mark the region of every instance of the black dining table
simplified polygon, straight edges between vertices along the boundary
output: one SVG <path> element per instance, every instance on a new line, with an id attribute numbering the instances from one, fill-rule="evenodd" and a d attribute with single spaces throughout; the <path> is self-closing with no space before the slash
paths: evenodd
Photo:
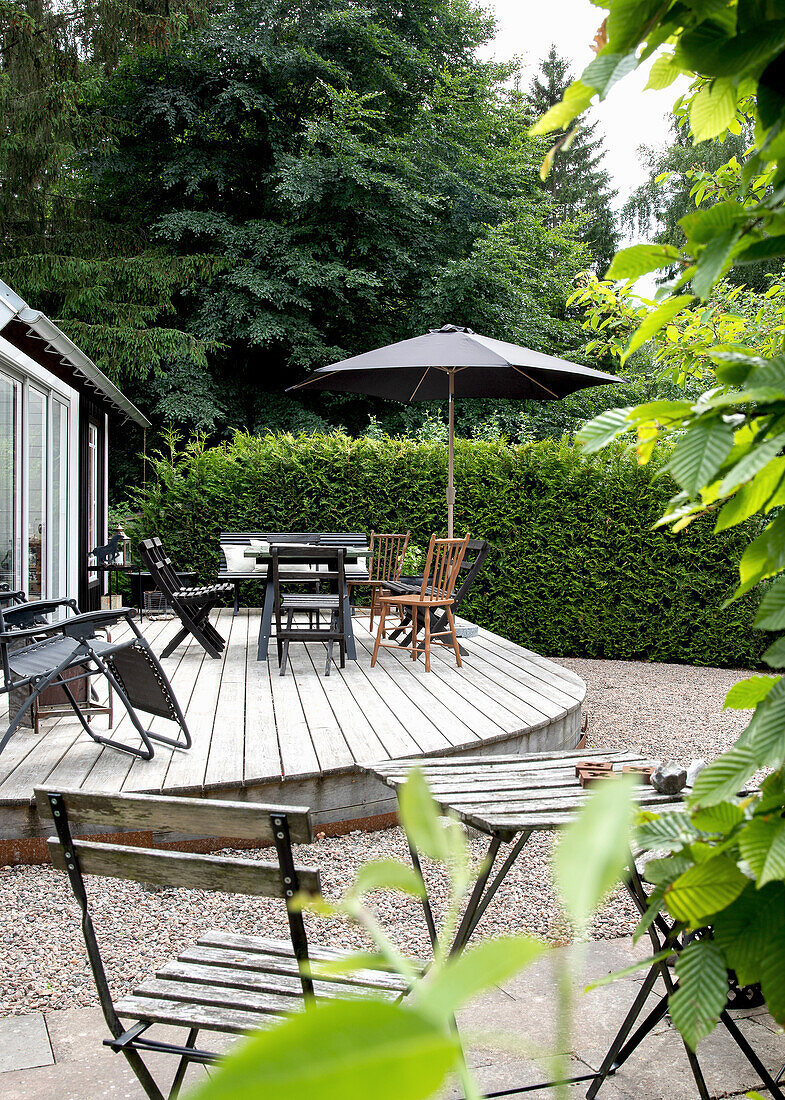
<path id="1" fill-rule="evenodd" d="M 249 547 L 244 553 L 245 558 L 253 558 L 257 564 L 267 566 L 264 582 L 264 596 L 257 650 L 257 661 L 266 660 L 271 636 L 274 605 L 274 590 L 271 565 L 272 555 L 269 548 Z M 296 560 L 298 565 L 303 565 L 303 546 L 312 548 L 314 554 L 307 559 L 308 573 L 301 570 L 286 572 L 286 543 L 276 543 L 279 560 L 283 565 L 280 578 L 289 583 L 312 583 L 320 580 L 319 566 L 330 562 L 325 556 L 325 550 L 334 550 L 334 543 L 329 546 L 298 542 L 290 545 L 298 551 Z M 356 646 L 353 631 L 351 609 L 347 584 L 344 584 L 343 598 L 346 629 L 346 657 L 351 660 L 357 661 Z M 356 561 L 370 554 L 370 546 L 344 546 L 345 559 Z"/>

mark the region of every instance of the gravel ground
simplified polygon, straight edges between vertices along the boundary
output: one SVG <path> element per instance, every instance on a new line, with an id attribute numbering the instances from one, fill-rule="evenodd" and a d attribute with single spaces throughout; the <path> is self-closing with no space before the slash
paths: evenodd
<path id="1" fill-rule="evenodd" d="M 589 747 L 627 747 L 662 759 L 712 758 L 731 744 L 745 722 L 744 713 L 722 710 L 722 701 L 729 687 L 749 673 L 720 669 L 576 659 L 559 659 L 588 682 Z M 77 908 L 63 875 L 47 867 L 0 868 L 0 1016 L 96 1003 L 96 998 L 80 932 Z M 210 928 L 287 936 L 283 905 L 262 899 L 228 897 L 199 891 L 151 890 L 134 883 L 93 879 L 88 885 L 99 942 L 107 944 L 106 961 L 110 984 L 118 995 Z M 484 936 L 521 929 L 557 943 L 566 941 L 565 928 L 553 895 L 549 870 L 553 838 L 546 834 L 534 837 L 479 926 Z M 339 895 L 351 882 L 357 869 L 368 860 L 393 857 L 408 859 L 401 831 L 393 829 L 322 840 L 296 850 L 299 863 L 317 865 L 322 871 L 324 891 L 327 897 Z M 413 955 L 427 958 L 428 946 L 422 915 L 415 901 L 398 895 L 379 894 L 373 899 L 377 914 L 399 947 Z M 592 933 L 597 939 L 628 935 L 636 923 L 632 905 L 624 893 L 616 893 L 598 913 Z M 310 920 L 311 942 L 351 947 L 364 945 L 362 933 L 347 924 L 338 931 L 332 921 Z M 432 868 L 427 870 L 437 912 L 444 898 L 444 882 Z M 484 840 L 472 840 L 473 853 L 479 861 L 485 849 Z M 251 858 L 269 859 L 268 851 L 240 853 Z"/>

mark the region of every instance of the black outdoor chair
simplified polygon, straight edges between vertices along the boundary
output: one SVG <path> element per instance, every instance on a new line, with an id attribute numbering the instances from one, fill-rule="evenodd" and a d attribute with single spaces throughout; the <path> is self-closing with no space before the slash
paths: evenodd
<path id="1" fill-rule="evenodd" d="M 150 1100 L 177 1097 L 189 1064 L 213 1065 L 223 1057 L 209 1033 L 243 1034 L 268 1027 L 302 1008 L 336 996 L 368 998 L 397 1002 L 406 996 L 410 982 L 386 970 L 369 968 L 357 971 L 313 976 L 316 961 L 340 958 L 347 950 L 310 948 L 302 911 L 291 902 L 297 893 L 317 894 L 320 889 L 319 870 L 295 865 L 291 843 L 309 844 L 314 838 L 308 809 L 217 800 L 132 794 L 105 794 L 44 788 L 34 792 L 41 819 L 51 816 L 58 836 L 48 839 L 53 866 L 66 872 L 82 914 L 81 926 L 103 1014 L 112 1037 L 103 1041 L 114 1053 L 122 1052 Z M 278 939 L 221 930 L 208 930 L 172 960 L 155 959 L 153 974 L 117 1000 L 110 989 L 92 919 L 85 875 L 96 875 L 164 886 L 278 899 L 288 918 L 289 938 Z M 260 846 L 275 846 L 272 859 L 258 860 L 141 847 L 133 843 L 99 843 L 73 837 L 76 825 L 91 832 L 98 824 L 114 831 L 165 831 L 197 837 L 240 837 Z M 143 1058 L 152 1054 L 174 1056 L 176 1068 L 169 1087 L 158 1084 Z M 179 1043 L 169 1030 L 156 1039 L 156 1024 L 184 1030 Z"/>
<path id="2" fill-rule="evenodd" d="M 209 620 L 210 611 L 226 597 L 233 593 L 232 583 L 220 583 L 203 586 L 183 588 L 174 569 L 171 559 L 167 556 L 159 537 L 140 541 L 139 552 L 157 587 L 163 594 L 182 624 L 182 628 L 162 652 L 162 658 L 168 657 L 190 633 L 212 658 L 219 658 L 225 647 L 225 640 Z"/>
<path id="3" fill-rule="evenodd" d="M 51 687 L 59 687 L 85 730 L 93 740 L 147 760 L 154 756 L 153 740 L 178 749 L 190 749 L 191 739 L 184 717 L 166 676 L 148 643 L 134 622 L 130 609 L 80 613 L 75 601 L 68 599 L 21 602 L 14 606 L 0 606 L 0 662 L 3 677 L 0 693 L 9 694 L 25 688 L 29 691 L 0 740 L 0 753 L 45 691 Z M 67 674 L 75 670 L 87 678 L 102 674 L 128 712 L 129 719 L 142 740 L 142 748 L 124 743 L 96 732 L 75 696 Z M 180 731 L 174 739 L 144 728 L 136 710 L 172 720 L 179 726 Z M 108 629 L 122 620 L 127 623 L 131 634 L 116 642 L 109 640 Z M 55 614 L 62 616 L 51 623 L 46 618 Z"/>
<path id="4" fill-rule="evenodd" d="M 452 614 L 457 615 L 486 560 L 490 549 L 488 542 L 484 540 L 469 539 L 459 574 L 459 583 L 453 594 Z M 424 615 L 429 614 L 431 618 L 431 634 L 442 633 L 449 627 L 446 611 L 417 609 L 417 633 L 424 629 Z M 401 577 L 399 581 L 386 582 L 385 587 L 394 594 L 405 595 L 419 591 L 423 577 Z M 402 618 L 401 624 L 389 632 L 389 638 L 397 640 L 403 633 L 407 634 L 402 644 L 406 646 L 412 645 L 412 622 L 411 609 L 406 609 Z"/>
<path id="5" fill-rule="evenodd" d="M 325 641 L 327 645 L 325 676 L 329 676 L 333 657 L 334 642 L 339 642 L 340 667 L 345 667 L 346 651 L 346 598 L 345 551 L 343 547 L 307 545 L 299 546 L 281 546 L 273 544 L 271 548 L 272 574 L 278 655 L 281 677 L 285 674 L 290 641 Z M 282 591 L 281 561 L 285 564 L 305 562 L 327 567 L 319 572 L 319 582 L 329 581 L 331 592 L 321 592 L 317 584 L 315 592 L 300 593 Z M 308 614 L 308 622 L 294 622 L 294 616 L 298 613 Z M 323 611 L 329 616 L 328 626 L 320 625 L 320 615 Z"/>

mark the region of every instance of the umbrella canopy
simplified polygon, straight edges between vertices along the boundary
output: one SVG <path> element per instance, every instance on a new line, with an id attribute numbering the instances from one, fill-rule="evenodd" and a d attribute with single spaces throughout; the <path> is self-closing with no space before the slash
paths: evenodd
<path id="1" fill-rule="evenodd" d="M 449 399 L 448 534 L 452 538 L 454 493 L 453 479 L 454 397 L 544 400 L 555 400 L 589 386 L 619 383 L 625 381 L 615 376 L 510 343 L 482 336 L 467 328 L 447 325 L 420 336 L 385 346 L 318 369 L 307 380 L 289 389 L 325 390 L 357 393 L 407 402 Z"/>

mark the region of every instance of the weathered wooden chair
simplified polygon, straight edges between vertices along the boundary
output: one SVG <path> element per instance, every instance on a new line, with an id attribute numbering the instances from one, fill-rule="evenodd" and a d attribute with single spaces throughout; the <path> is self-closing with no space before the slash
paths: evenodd
<path id="1" fill-rule="evenodd" d="M 242 1034 L 265 1028 L 323 998 L 370 996 L 396 1001 L 406 994 L 406 981 L 382 970 L 365 970 L 333 977 L 311 976 L 310 962 L 339 957 L 347 952 L 309 949 L 304 919 L 290 902 L 297 892 L 316 894 L 320 889 L 319 870 L 295 866 L 291 844 L 312 841 L 311 819 L 306 808 L 163 796 L 104 794 L 42 788 L 35 791 L 40 817 L 52 817 L 57 835 L 48 840 L 53 865 L 66 872 L 82 914 L 82 928 L 103 1014 L 112 1037 L 103 1044 L 124 1054 L 150 1100 L 177 1097 L 189 1064 L 214 1065 L 222 1052 L 196 1045 L 199 1032 Z M 276 898 L 285 903 L 290 935 L 286 940 L 209 930 L 173 960 L 158 965 L 154 975 L 115 1002 L 110 990 L 92 918 L 84 875 L 112 877 L 172 887 Z M 75 826 L 137 832 L 162 830 L 203 837 L 235 837 L 275 846 L 276 859 L 263 861 L 76 839 Z M 156 1082 L 142 1055 L 169 1054 L 178 1059 L 168 1093 Z M 182 1044 L 151 1037 L 149 1030 L 159 1023 L 188 1030 Z"/>
<path id="2" fill-rule="evenodd" d="M 456 616 L 475 582 L 487 558 L 490 548 L 487 541 L 479 539 L 469 539 L 456 581 L 456 588 L 453 593 L 452 614 Z M 424 630 L 424 618 L 426 613 L 431 617 L 431 633 L 446 629 L 448 622 L 444 610 L 435 609 L 425 610 L 420 608 L 417 613 L 417 632 Z M 401 646 L 407 647 L 411 644 L 412 618 L 411 609 L 407 608 L 404 612 L 401 624 L 390 631 L 389 637 L 394 640 L 405 634 Z M 388 583 L 392 595 L 400 595 L 418 591 L 421 583 L 421 579 L 402 577 Z"/>
<path id="3" fill-rule="evenodd" d="M 436 644 L 452 646 L 458 666 L 462 664 L 452 609 L 454 588 L 469 539 L 468 533 L 463 539 L 437 539 L 435 535 L 431 536 L 423 577 L 419 592 L 399 595 L 385 595 L 378 597 L 381 607 L 379 625 L 370 666 L 375 666 L 380 646 L 391 648 L 399 646 L 397 642 L 386 642 L 386 615 L 396 609 L 402 616 L 408 611 L 413 624 L 410 647 L 413 661 L 418 659 L 420 648 L 425 652 L 425 669 L 430 672 L 430 657 L 431 641 L 438 639 Z M 434 630 L 430 612 L 442 610 L 446 617 L 446 628 Z M 423 642 L 419 647 L 417 626 L 422 612 Z M 447 636 L 450 641 L 442 641 Z"/>
<path id="4" fill-rule="evenodd" d="M 24 689 L 28 691 L 0 741 L 0 753 L 40 698 L 51 687 L 61 688 L 65 699 L 93 741 L 150 760 L 154 756 L 153 740 L 181 750 L 190 748 L 191 738 L 184 717 L 164 671 L 133 619 L 130 609 L 81 613 L 73 599 L 27 602 L 0 609 L 0 693 L 9 693 Z M 142 741 L 142 747 L 127 744 L 98 733 L 90 724 L 90 716 L 73 693 L 73 679 L 67 675 L 75 670 L 77 679 L 101 675 L 127 710 L 130 721 Z M 178 735 L 172 738 L 145 728 L 137 714 L 137 709 L 172 720 L 180 727 Z M 128 632 L 119 642 L 109 639 L 108 629 L 122 620 L 127 624 Z M 64 616 L 50 623 L 46 618 L 53 614 Z"/>
<path id="5" fill-rule="evenodd" d="M 377 533 L 371 530 L 369 546 L 370 554 L 367 579 L 349 579 L 348 583 L 350 598 L 354 587 L 358 585 L 370 588 L 369 630 L 373 630 L 375 615 L 380 611 L 379 596 L 387 591 L 390 583 L 399 580 L 402 570 L 410 536 L 409 530 L 404 534 Z"/>
<path id="6" fill-rule="evenodd" d="M 219 658 L 225 647 L 225 640 L 209 619 L 210 611 L 227 596 L 233 594 L 233 584 L 223 583 L 183 588 L 175 571 L 171 560 L 166 554 L 159 538 L 152 538 L 139 542 L 139 552 L 157 587 L 164 595 L 182 624 L 182 628 L 162 652 L 162 658 L 168 657 L 190 633 L 212 658 Z"/>
<path id="7" fill-rule="evenodd" d="M 340 667 L 345 667 L 347 641 L 345 555 L 345 548 L 316 545 L 288 546 L 273 544 L 271 550 L 277 649 L 281 676 L 285 675 L 290 642 L 325 641 L 327 645 L 325 676 L 330 676 L 335 641 L 339 645 Z M 283 585 L 286 581 L 286 567 L 303 562 L 325 567 L 318 572 L 319 583 L 312 593 L 283 592 Z M 330 582 L 331 592 L 320 591 L 322 581 Z M 322 626 L 319 619 L 323 612 L 328 616 L 328 625 Z M 308 615 L 308 622 L 294 620 L 298 613 Z"/>

